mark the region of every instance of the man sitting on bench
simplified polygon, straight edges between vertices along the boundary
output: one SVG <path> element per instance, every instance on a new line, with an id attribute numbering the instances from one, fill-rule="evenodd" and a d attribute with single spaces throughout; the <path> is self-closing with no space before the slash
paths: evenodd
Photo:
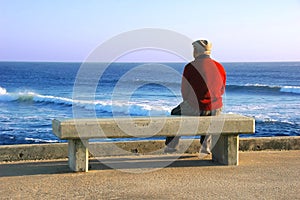
<path id="1" fill-rule="evenodd" d="M 220 114 L 223 106 L 222 99 L 222 95 L 224 94 L 226 81 L 226 73 L 222 65 L 218 62 L 210 58 L 212 44 L 207 40 L 198 40 L 192 43 L 194 49 L 193 54 L 195 60 L 187 64 L 184 69 L 181 86 L 181 91 L 183 99 L 182 103 L 172 110 L 171 115 L 207 116 L 214 116 Z M 200 142 L 201 146 L 200 153 L 200 159 L 211 153 L 211 135 L 206 136 L 201 136 Z M 174 137 L 167 137 L 165 143 L 167 146 L 165 149 L 165 153 L 172 153 L 177 151 L 177 147 L 179 143 L 179 136 Z"/>

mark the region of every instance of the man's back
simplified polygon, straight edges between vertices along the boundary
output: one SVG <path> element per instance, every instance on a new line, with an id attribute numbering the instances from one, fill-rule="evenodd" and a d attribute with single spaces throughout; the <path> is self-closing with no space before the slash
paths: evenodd
<path id="1" fill-rule="evenodd" d="M 226 79 L 225 71 L 221 64 L 211 59 L 208 55 L 197 57 L 194 61 L 186 65 L 184 70 L 181 90 L 183 99 L 188 101 L 192 107 L 196 109 L 198 108 L 201 110 L 214 110 L 222 107 L 222 96 L 224 92 L 225 85 Z"/>

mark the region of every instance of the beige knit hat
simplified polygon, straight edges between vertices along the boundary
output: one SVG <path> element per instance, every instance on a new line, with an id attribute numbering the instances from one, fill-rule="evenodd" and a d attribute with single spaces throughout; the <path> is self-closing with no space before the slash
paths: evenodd
<path id="1" fill-rule="evenodd" d="M 200 39 L 202 40 L 198 40 L 192 43 L 192 45 L 200 52 L 204 52 L 202 53 L 207 54 L 209 55 L 211 53 L 212 43 L 209 41 L 205 39 Z"/>

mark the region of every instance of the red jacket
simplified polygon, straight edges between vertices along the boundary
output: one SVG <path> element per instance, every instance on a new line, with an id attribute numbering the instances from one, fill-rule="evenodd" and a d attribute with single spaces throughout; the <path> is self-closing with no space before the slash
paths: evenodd
<path id="1" fill-rule="evenodd" d="M 192 62 L 186 65 L 184 69 L 182 80 L 181 91 L 183 99 L 184 100 L 188 101 L 191 106 L 196 109 L 203 110 L 214 110 L 223 107 L 222 99 L 222 95 L 224 94 L 226 82 L 226 73 L 222 65 L 216 61 L 215 61 L 206 55 L 203 55 L 198 57 Z"/>

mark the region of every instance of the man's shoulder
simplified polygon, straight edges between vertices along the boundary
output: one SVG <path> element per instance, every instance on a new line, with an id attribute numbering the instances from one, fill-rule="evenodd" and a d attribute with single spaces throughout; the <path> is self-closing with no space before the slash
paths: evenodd
<path id="1" fill-rule="evenodd" d="M 195 61 L 190 61 L 192 62 L 187 63 L 184 68 L 187 69 L 191 68 L 195 66 Z"/>
<path id="2" fill-rule="evenodd" d="M 213 59 L 211 60 L 217 65 L 221 66 L 223 65 L 219 62 Z"/>

